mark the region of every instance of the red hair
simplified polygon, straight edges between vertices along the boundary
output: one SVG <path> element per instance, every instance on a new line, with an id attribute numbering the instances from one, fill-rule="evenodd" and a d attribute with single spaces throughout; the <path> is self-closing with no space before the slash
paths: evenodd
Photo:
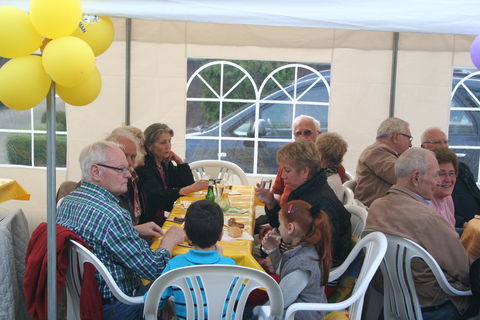
<path id="1" fill-rule="evenodd" d="M 331 224 L 328 216 L 324 211 L 315 209 L 308 203 L 302 200 L 295 200 L 287 202 L 281 209 L 280 212 L 281 217 L 287 222 L 297 224 L 299 228 L 304 234 L 299 244 L 303 246 L 313 245 L 315 248 L 320 258 L 319 261 L 319 265 L 322 272 L 322 285 L 325 286 L 328 282 L 329 273 L 332 259 L 331 244 Z"/>

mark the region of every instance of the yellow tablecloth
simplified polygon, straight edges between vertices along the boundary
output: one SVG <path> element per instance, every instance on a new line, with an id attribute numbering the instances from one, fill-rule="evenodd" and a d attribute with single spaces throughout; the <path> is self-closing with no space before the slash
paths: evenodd
<path id="1" fill-rule="evenodd" d="M 253 239 L 253 231 L 255 220 L 255 197 L 254 188 L 249 186 L 234 186 L 232 192 L 229 196 L 230 202 L 232 207 L 242 209 L 246 213 L 238 214 L 232 214 L 225 211 L 225 222 L 228 218 L 235 217 L 236 221 L 245 224 L 245 231 L 249 233 Z M 220 241 L 219 243 L 223 250 L 223 255 L 234 259 L 237 265 L 244 266 L 264 271 L 252 255 L 253 245 L 253 240 L 235 240 L 231 241 Z M 205 192 L 200 192 L 179 198 L 176 202 L 172 211 L 163 226 L 163 230 L 167 230 L 173 225 L 181 225 L 171 221 L 175 217 L 184 217 L 188 204 L 205 198 Z M 174 248 L 173 256 L 188 252 L 191 249 L 182 245 L 188 245 L 184 243 Z M 160 239 L 156 239 L 150 247 L 157 250 L 160 244 Z M 227 232 L 226 227 L 224 232 Z"/>
<path id="2" fill-rule="evenodd" d="M 16 200 L 28 200 L 30 199 L 30 195 L 16 180 L 8 179 L 0 179 L 0 202 L 2 202 L 13 199 Z"/>
<path id="3" fill-rule="evenodd" d="M 461 242 L 462 244 L 470 255 L 476 258 L 480 257 L 480 216 L 477 216 L 469 221 L 464 230 L 461 237 Z"/>

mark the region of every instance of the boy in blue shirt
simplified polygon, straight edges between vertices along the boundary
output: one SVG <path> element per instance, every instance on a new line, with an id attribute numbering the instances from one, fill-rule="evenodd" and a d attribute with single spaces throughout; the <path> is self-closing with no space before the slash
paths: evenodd
<path id="1" fill-rule="evenodd" d="M 221 256 L 221 249 L 216 243 L 221 239 L 223 234 L 224 218 L 222 210 L 216 203 L 209 200 L 201 200 L 191 204 L 187 210 L 184 223 L 184 228 L 188 242 L 192 245 L 192 249 L 186 253 L 175 257 L 170 260 L 163 273 L 182 267 L 194 265 L 216 264 L 231 265 L 235 265 L 234 259 Z M 164 307 L 169 297 L 173 296 L 175 299 L 175 308 L 178 319 L 186 319 L 186 312 L 184 295 L 180 289 L 176 287 L 169 287 L 163 294 L 160 304 L 160 308 Z"/>

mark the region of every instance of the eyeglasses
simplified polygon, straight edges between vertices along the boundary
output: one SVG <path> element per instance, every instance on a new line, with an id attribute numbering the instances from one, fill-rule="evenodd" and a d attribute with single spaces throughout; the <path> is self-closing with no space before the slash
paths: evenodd
<path id="1" fill-rule="evenodd" d="M 438 173 L 439 177 L 443 178 L 450 177 L 456 177 L 456 172 L 452 170 L 452 171 L 441 170 L 440 169 Z"/>
<path id="2" fill-rule="evenodd" d="M 303 136 L 308 137 L 312 135 L 314 133 L 310 130 L 307 129 L 302 131 L 301 130 L 297 131 L 294 132 L 294 136 L 297 137 L 299 137 L 303 135 Z"/>
<path id="3" fill-rule="evenodd" d="M 97 163 L 96 165 L 110 169 L 114 170 L 121 173 L 125 175 L 125 174 L 130 173 L 130 169 L 127 167 L 116 167 L 103 164 Z"/>
<path id="4" fill-rule="evenodd" d="M 431 144 L 437 145 L 442 144 L 448 144 L 449 141 L 447 140 L 433 140 L 431 141 L 425 141 L 422 143 Z"/>
<path id="5" fill-rule="evenodd" d="M 399 134 L 408 138 L 410 143 L 411 142 L 413 141 L 413 137 L 410 135 L 403 133 L 399 133 Z"/>

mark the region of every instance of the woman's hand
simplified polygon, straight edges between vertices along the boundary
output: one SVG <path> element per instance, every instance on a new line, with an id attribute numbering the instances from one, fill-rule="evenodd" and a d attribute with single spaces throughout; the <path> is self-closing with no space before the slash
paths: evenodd
<path id="1" fill-rule="evenodd" d="M 181 188 L 179 192 L 181 196 L 182 195 L 187 195 L 187 194 L 203 190 L 207 190 L 208 188 L 209 181 L 207 180 L 199 180 L 194 183 L 188 186 Z"/>
<path id="2" fill-rule="evenodd" d="M 267 205 L 267 207 L 271 208 L 275 202 L 274 194 L 269 190 L 271 189 L 264 189 L 260 188 L 260 184 L 256 183 L 255 193 L 259 200 Z"/>
<path id="3" fill-rule="evenodd" d="M 178 156 L 175 152 L 171 151 L 170 152 L 170 153 L 166 160 L 167 162 L 174 161 L 177 165 L 182 164 L 184 163 L 183 159 Z"/>

